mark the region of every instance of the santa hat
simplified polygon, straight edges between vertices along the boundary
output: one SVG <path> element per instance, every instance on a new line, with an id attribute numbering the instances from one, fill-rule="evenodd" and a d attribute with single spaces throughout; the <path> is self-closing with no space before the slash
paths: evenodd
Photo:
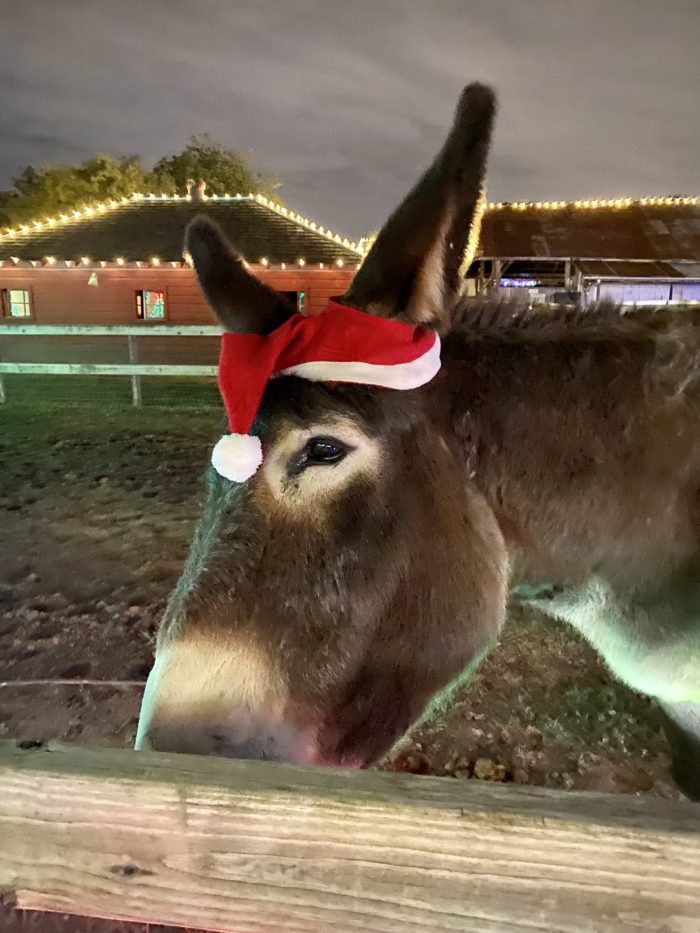
<path id="1" fill-rule="evenodd" d="M 401 390 L 413 389 L 428 383 L 440 370 L 440 339 L 434 331 L 397 321 L 376 317 L 331 300 L 319 316 L 294 315 L 268 335 L 225 333 L 222 338 L 219 372 L 219 386 L 228 416 L 231 433 L 221 438 L 212 451 L 212 464 L 219 474 L 233 482 L 244 482 L 256 472 L 263 459 L 260 439 L 249 434 L 257 414 L 267 382 L 278 376 L 292 375 L 312 381 L 361 384 Z"/>

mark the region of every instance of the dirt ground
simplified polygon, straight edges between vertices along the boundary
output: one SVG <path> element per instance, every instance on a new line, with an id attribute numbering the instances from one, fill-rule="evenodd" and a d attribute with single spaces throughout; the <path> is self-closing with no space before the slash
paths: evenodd
<path id="1" fill-rule="evenodd" d="M 5 404 L 0 412 L 0 738 L 61 739 L 78 743 L 129 746 L 134 739 L 141 693 L 140 687 L 49 685 L 22 687 L 4 683 L 30 679 L 144 680 L 151 665 L 155 630 L 168 594 L 179 573 L 203 498 L 203 477 L 210 447 L 223 425 L 219 411 L 80 404 Z M 652 703 L 613 681 L 591 650 L 571 632 L 515 606 L 500 644 L 439 725 L 415 734 L 410 748 L 381 767 L 447 776 L 451 779 L 485 779 L 579 790 L 675 796 L 660 720 Z M 45 933 L 145 933 L 146 926 L 17 912 L 0 907 L 0 930 Z M 166 928 L 150 926 L 151 933 L 165 933 Z"/>

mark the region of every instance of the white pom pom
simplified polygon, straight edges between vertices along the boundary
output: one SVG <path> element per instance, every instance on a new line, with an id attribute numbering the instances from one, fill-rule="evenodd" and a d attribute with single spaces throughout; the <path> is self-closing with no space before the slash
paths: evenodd
<path id="1" fill-rule="evenodd" d="M 261 443 L 258 437 L 240 434 L 229 434 L 220 438 L 212 452 L 211 461 L 217 473 L 233 482 L 242 483 L 254 475 L 261 464 L 263 459 Z"/>

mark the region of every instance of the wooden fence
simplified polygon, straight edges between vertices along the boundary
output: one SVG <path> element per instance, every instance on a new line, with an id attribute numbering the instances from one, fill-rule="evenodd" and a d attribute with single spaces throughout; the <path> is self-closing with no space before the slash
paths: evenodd
<path id="1" fill-rule="evenodd" d="M 18 907 L 204 928 L 233 933 L 465 933 L 521 933 L 525 930 L 558 933 L 627 933 L 645 931 L 696 933 L 700 928 L 700 806 L 631 796 L 605 796 L 375 772 L 346 772 L 123 750 L 105 750 L 7 741 L 0 743 L 0 896 Z"/>
<path id="2" fill-rule="evenodd" d="M 141 380 L 143 376 L 175 377 L 216 377 L 216 365 L 163 363 L 158 364 L 137 362 L 139 341 L 157 337 L 215 337 L 223 333 L 219 326 L 137 325 L 133 326 L 41 325 L 13 325 L 0 329 L 0 402 L 7 400 L 2 377 L 2 373 L 69 375 L 127 376 L 131 378 L 133 405 L 140 406 L 142 401 Z M 51 336 L 60 337 L 120 337 L 125 339 L 128 352 L 129 363 L 104 363 L 8 362 L 1 359 L 3 340 L 10 339 L 14 336 L 27 337 Z"/>

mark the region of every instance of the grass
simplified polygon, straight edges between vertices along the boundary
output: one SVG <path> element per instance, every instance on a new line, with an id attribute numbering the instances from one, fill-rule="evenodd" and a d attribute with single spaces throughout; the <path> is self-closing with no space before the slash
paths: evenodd
<path id="1" fill-rule="evenodd" d="M 202 455 L 222 432 L 225 423 L 223 409 L 212 386 L 165 379 L 144 391 L 144 407 L 136 408 L 132 405 L 128 381 L 96 377 L 18 377 L 22 381 L 8 380 L 7 402 L 0 404 L 0 496 L 16 496 L 20 490 L 30 486 L 42 488 L 64 474 L 83 476 L 153 469 L 176 462 L 178 457 Z M 212 404 L 197 404 L 202 399 L 211 400 Z"/>
<path id="2" fill-rule="evenodd" d="M 132 405 L 132 390 L 130 377 L 47 375 L 3 374 L 7 404 L 27 406 L 64 405 L 119 407 Z M 211 408 L 221 410 L 221 402 L 214 379 L 142 377 L 142 404 L 144 408 L 157 407 Z"/>

